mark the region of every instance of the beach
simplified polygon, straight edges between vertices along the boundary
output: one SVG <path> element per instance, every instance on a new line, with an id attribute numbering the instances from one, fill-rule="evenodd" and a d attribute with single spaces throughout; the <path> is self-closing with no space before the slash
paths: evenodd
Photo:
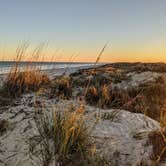
<path id="1" fill-rule="evenodd" d="M 50 78 L 49 82 L 45 84 L 41 84 L 41 87 L 34 91 L 31 89 L 18 94 L 16 97 L 7 97 L 1 95 L 0 100 L 0 165 L 6 166 L 29 166 L 33 163 L 42 165 L 42 157 L 40 153 L 31 153 L 30 150 L 33 146 L 38 151 L 40 147 L 37 142 L 41 135 L 38 129 L 38 120 L 40 121 L 44 115 L 48 115 L 51 119 L 53 112 L 62 112 L 68 110 L 75 111 L 79 108 L 79 114 L 85 118 L 85 124 L 89 130 L 91 128 L 90 136 L 95 147 L 95 153 L 100 154 L 102 158 L 102 162 L 108 163 L 108 165 L 135 165 L 143 163 L 149 165 L 153 162 L 155 163 L 160 152 L 153 151 L 158 147 L 162 148 L 166 145 L 159 135 L 161 146 L 151 141 L 152 133 L 163 130 L 163 136 L 165 133 L 164 122 L 162 123 L 159 118 L 159 112 L 151 112 L 154 107 L 157 107 L 152 111 L 159 111 L 157 106 L 163 106 L 163 103 L 151 100 L 150 96 L 152 96 L 156 88 L 165 95 L 165 91 L 161 89 L 166 83 L 166 64 L 144 64 L 140 63 L 134 64 L 116 63 L 118 64 L 108 64 L 94 67 L 74 68 L 64 74 L 64 70 L 46 70 L 40 71 Z M 165 165 L 165 152 L 161 155 L 160 165 Z M 78 165 L 87 161 L 73 159 L 74 165 Z M 50 138 L 48 142 L 48 147 L 52 150 L 53 146 Z M 160 102 L 165 100 L 157 92 L 158 96 L 154 95 L 157 99 L 160 96 Z M 55 161 L 50 159 L 49 165 L 53 166 Z"/>

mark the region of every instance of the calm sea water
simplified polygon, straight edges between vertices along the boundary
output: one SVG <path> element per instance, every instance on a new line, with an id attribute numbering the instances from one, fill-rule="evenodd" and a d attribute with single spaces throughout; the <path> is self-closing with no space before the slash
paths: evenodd
<path id="1" fill-rule="evenodd" d="M 93 66 L 93 63 L 73 63 L 67 62 L 69 63 L 63 62 L 34 62 L 29 65 L 34 66 L 41 68 L 39 69 L 43 70 L 47 70 L 54 69 L 59 70 L 63 69 L 61 70 L 68 69 L 66 70 L 70 69 L 74 69 L 78 68 L 76 69 L 87 68 Z M 15 64 L 15 62 L 7 61 L 0 61 L 0 74 L 8 73 L 10 71 L 11 67 L 13 67 Z M 27 62 L 20 62 L 19 65 L 21 69 L 25 67 L 25 66 L 30 63 Z"/>

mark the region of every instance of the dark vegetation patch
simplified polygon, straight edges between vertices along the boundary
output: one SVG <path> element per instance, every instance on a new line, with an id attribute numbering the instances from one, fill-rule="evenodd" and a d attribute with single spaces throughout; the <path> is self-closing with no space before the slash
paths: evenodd
<path id="1" fill-rule="evenodd" d="M 76 87 L 80 86 L 83 87 L 91 86 L 100 85 L 108 84 L 112 82 L 116 84 L 117 83 L 119 83 L 125 80 L 129 80 L 130 79 L 124 72 L 119 69 L 115 69 L 111 67 L 105 67 L 107 68 L 102 67 L 98 68 L 92 69 L 81 70 L 78 72 L 71 74 L 70 76 L 72 79 L 73 86 Z"/>
<path id="2" fill-rule="evenodd" d="M 159 121 L 160 121 L 160 119 L 161 111 L 165 109 L 166 99 L 166 84 L 156 83 L 148 83 L 150 84 L 146 84 L 140 87 L 141 89 L 141 94 L 144 98 L 145 107 L 143 112 L 148 116 Z"/>
<path id="3" fill-rule="evenodd" d="M 4 119 L 0 119 L 0 136 L 1 136 L 8 130 L 9 126 L 9 122 L 8 121 Z"/>
<path id="4" fill-rule="evenodd" d="M 85 96 L 85 99 L 88 104 L 103 108 L 116 108 L 128 110 L 131 112 L 138 113 L 142 113 L 158 121 L 165 117 L 166 111 L 165 112 L 166 100 L 166 85 L 161 83 L 156 82 L 154 83 L 149 83 L 140 85 L 137 87 L 132 87 L 125 90 L 111 87 L 111 83 L 109 86 L 105 85 L 101 86 L 91 86 L 89 87 Z M 164 118 L 163 121 L 165 120 Z"/>
<path id="5" fill-rule="evenodd" d="M 166 162 L 166 128 L 164 128 L 159 131 L 155 131 L 150 133 L 149 135 L 149 139 L 148 143 L 153 146 L 153 154 L 151 155 L 151 159 L 155 161 L 155 162 L 159 164 L 161 162 Z"/>
<path id="6" fill-rule="evenodd" d="M 139 73 L 149 71 L 153 72 L 157 72 L 161 73 L 166 72 L 166 64 L 164 63 L 141 63 L 137 62 L 139 63 L 114 63 L 109 65 L 116 69 L 121 69 L 126 72 L 135 72 Z"/>
<path id="7" fill-rule="evenodd" d="M 103 87 L 99 86 L 95 87 L 93 86 L 89 87 L 85 96 L 85 101 L 91 105 L 97 106 L 103 108 L 119 108 L 123 106 L 129 99 L 129 97 L 126 91 L 118 89 L 113 89 L 109 86 L 105 85 L 101 86 Z"/>
<path id="8" fill-rule="evenodd" d="M 51 98 L 54 97 L 58 97 L 62 99 L 70 99 L 72 96 L 72 85 L 71 78 L 67 76 L 61 76 L 56 78 L 52 81 L 51 86 L 51 92 L 50 96 Z"/>

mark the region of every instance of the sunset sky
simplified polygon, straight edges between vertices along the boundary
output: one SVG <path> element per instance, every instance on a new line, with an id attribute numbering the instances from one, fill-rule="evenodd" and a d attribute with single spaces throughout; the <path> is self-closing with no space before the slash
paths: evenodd
<path id="1" fill-rule="evenodd" d="M 97 55 L 105 44 L 108 43 L 107 47 L 102 57 L 101 61 L 106 62 L 129 61 L 137 61 L 156 62 L 154 61 L 166 62 L 166 0 L 0 0 L 0 59 L 10 60 L 14 57 L 16 48 L 21 42 L 26 41 L 30 42 L 31 45 L 30 50 L 42 42 L 48 43 L 43 52 L 45 59 L 49 61 L 55 53 L 56 58 L 53 60 L 62 61 L 69 61 L 72 54 L 76 55 L 74 61 L 94 61 Z"/>

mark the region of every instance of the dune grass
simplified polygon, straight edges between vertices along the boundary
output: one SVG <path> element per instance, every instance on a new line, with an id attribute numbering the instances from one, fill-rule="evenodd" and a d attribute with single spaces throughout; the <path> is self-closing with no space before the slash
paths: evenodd
<path id="1" fill-rule="evenodd" d="M 105 84 L 101 86 L 93 86 L 88 89 L 86 94 L 85 99 L 88 104 L 96 106 L 102 108 L 121 108 L 129 99 L 129 97 L 126 91 L 118 89 L 113 89 L 111 88 L 111 84 L 107 85 Z"/>
<path id="2" fill-rule="evenodd" d="M 26 66 L 21 67 L 20 63 L 21 63 L 22 60 L 26 53 L 27 47 L 28 49 L 28 45 L 29 44 L 25 43 L 19 47 L 16 51 L 16 55 L 15 64 L 11 69 L 5 80 L 3 85 L 1 88 L 1 94 L 3 94 L 3 96 L 11 97 L 13 98 L 18 97 L 22 94 L 28 92 L 36 91 L 39 90 L 40 87 L 48 84 L 49 82 L 50 81 L 48 76 L 41 71 L 39 67 L 32 65 L 32 61 L 27 62 Z M 40 51 L 41 48 L 39 48 L 34 50 L 33 55 L 34 60 L 36 60 L 36 58 L 38 58 Z"/>
<path id="3" fill-rule="evenodd" d="M 73 109 L 68 109 L 64 111 L 55 111 L 51 112 L 51 110 L 44 110 L 44 114 L 36 115 L 36 120 L 37 128 L 39 133 L 39 137 L 35 143 L 37 145 L 36 149 L 33 144 L 30 149 L 31 156 L 40 155 L 36 158 L 41 158 L 42 166 L 49 166 L 52 162 L 56 166 L 60 166 L 90 165 L 88 166 L 95 165 L 93 166 L 105 165 L 107 164 L 106 160 L 97 155 L 93 143 L 92 139 L 90 136 L 88 128 L 85 123 L 86 120 L 84 115 L 85 111 L 84 107 L 85 106 L 81 105 L 77 108 Z M 41 110 L 38 111 L 41 113 Z"/>
<path id="4" fill-rule="evenodd" d="M 41 72 L 37 70 L 33 71 L 29 70 L 30 71 L 27 70 L 23 71 L 19 71 L 16 73 L 12 73 L 9 75 L 7 77 L 3 86 L 3 90 L 6 95 L 10 97 L 18 97 L 24 93 L 37 91 L 38 90 L 43 86 L 48 84 L 49 82 L 49 77 L 48 79 L 47 75 L 42 74 Z"/>
<path id="5" fill-rule="evenodd" d="M 162 128 L 162 129 L 158 131 L 154 131 L 149 134 L 149 144 L 153 146 L 153 152 L 151 156 L 151 158 L 154 162 L 155 161 L 156 164 L 160 164 L 160 162 L 164 162 L 162 161 L 166 162 L 166 128 Z"/>
<path id="6" fill-rule="evenodd" d="M 97 83 L 96 83 L 88 88 L 85 97 L 86 103 L 95 106 L 102 108 L 113 108 L 124 109 L 134 113 L 142 113 L 149 117 L 156 120 L 160 122 L 162 126 L 166 126 L 166 84 L 159 82 L 158 83 L 158 78 L 155 83 L 150 83 L 142 84 L 138 86 L 129 88 L 128 89 L 112 88 L 112 84 L 111 83 L 105 84 L 103 81 L 103 84 L 97 85 Z"/>
<path id="7" fill-rule="evenodd" d="M 51 97 L 58 97 L 62 99 L 70 99 L 72 96 L 72 85 L 70 77 L 63 75 L 65 76 L 61 76 L 52 81 L 51 86 Z"/>

